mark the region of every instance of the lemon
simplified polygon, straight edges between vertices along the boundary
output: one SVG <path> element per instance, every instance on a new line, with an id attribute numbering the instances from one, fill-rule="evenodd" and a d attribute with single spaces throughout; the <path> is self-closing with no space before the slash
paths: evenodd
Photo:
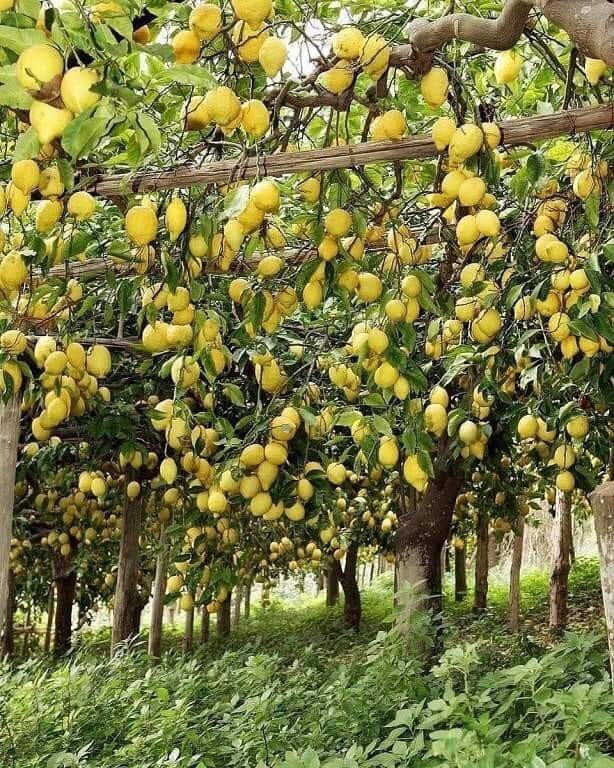
<path id="1" fill-rule="evenodd" d="M 112 367 L 112 360 L 109 350 L 103 345 L 93 345 L 89 350 L 86 357 L 86 371 L 97 378 L 102 378 L 110 372 Z"/>
<path id="2" fill-rule="evenodd" d="M 559 311 L 554 313 L 550 318 L 548 324 L 548 329 L 554 341 L 561 342 L 571 335 L 571 330 L 569 326 L 570 320 L 569 316 L 565 313 Z"/>
<path id="3" fill-rule="evenodd" d="M 379 299 L 383 290 L 382 282 L 378 276 L 369 272 L 362 272 L 358 274 L 358 282 L 355 291 L 358 298 L 366 303 L 370 303 Z"/>
<path id="4" fill-rule="evenodd" d="M 67 109 L 54 107 L 42 101 L 33 100 L 29 112 L 29 120 L 32 127 L 36 132 L 40 143 L 44 145 L 62 137 L 64 131 L 73 118 L 72 113 Z"/>
<path id="5" fill-rule="evenodd" d="M 442 151 L 448 146 L 457 127 L 454 121 L 450 117 L 444 116 L 436 120 L 431 129 L 431 137 L 438 151 Z"/>
<path id="6" fill-rule="evenodd" d="M 191 10 L 189 18 L 189 25 L 192 32 L 198 36 L 199 40 L 204 41 L 209 41 L 217 34 L 222 25 L 222 13 L 221 8 L 212 3 L 201 3 Z"/>
<path id="7" fill-rule="evenodd" d="M 150 206 L 140 204 L 133 207 L 126 213 L 124 225 L 127 233 L 132 242 L 140 246 L 146 245 L 153 241 L 157 235 L 158 223 L 157 217 L 155 212 Z"/>
<path id="8" fill-rule="evenodd" d="M 255 99 L 251 99 L 245 103 L 242 110 L 241 123 L 242 127 L 250 138 L 258 139 L 265 135 L 268 130 L 270 121 L 269 111 L 262 101 Z"/>
<path id="9" fill-rule="evenodd" d="M 527 414 L 519 419 L 517 426 L 517 431 L 521 439 L 527 439 L 535 437 L 538 431 L 538 421 L 533 415 Z"/>
<path id="10" fill-rule="evenodd" d="M 587 57 L 585 60 L 585 73 L 589 83 L 594 86 L 598 84 L 601 78 L 607 69 L 607 64 L 600 59 L 598 59 Z"/>
<path id="11" fill-rule="evenodd" d="M 257 183 L 251 191 L 250 198 L 256 207 L 267 213 L 274 212 L 279 209 L 280 201 L 280 196 L 278 187 L 273 181 L 266 179 Z"/>
<path id="12" fill-rule="evenodd" d="M 360 53 L 359 61 L 364 71 L 374 79 L 378 79 L 388 67 L 390 55 L 390 48 L 384 38 L 377 34 L 372 34 L 365 39 L 364 44 Z"/>
<path id="13" fill-rule="evenodd" d="M 22 87 L 31 92 L 36 92 L 49 82 L 62 75 L 64 68 L 64 61 L 60 51 L 51 45 L 41 44 L 26 48 L 19 56 L 15 68 L 15 75 L 18 82 Z"/>
<path id="14" fill-rule="evenodd" d="M 496 81 L 498 85 L 508 84 L 514 81 L 518 76 L 522 67 L 522 58 L 512 50 L 507 50 L 499 53 L 496 58 L 494 68 L 494 72 Z"/>
<path id="15" fill-rule="evenodd" d="M 477 153 L 482 147 L 484 140 L 484 135 L 479 127 L 473 124 L 468 123 L 457 128 L 451 138 L 448 148 L 450 160 L 453 164 L 458 164 L 468 159 Z"/>
<path id="16" fill-rule="evenodd" d="M 206 95 L 203 103 L 210 117 L 217 125 L 224 126 L 229 124 L 238 118 L 241 114 L 241 103 L 233 90 L 226 86 L 221 86 L 211 90 Z"/>
<path id="17" fill-rule="evenodd" d="M 346 478 L 347 474 L 345 467 L 342 463 L 332 462 L 326 467 L 326 474 L 330 483 L 337 486 L 342 485 Z"/>
<path id="18" fill-rule="evenodd" d="M 588 434 L 589 428 L 589 423 L 588 418 L 584 415 L 578 415 L 569 420 L 566 425 L 566 430 L 569 436 L 577 440 L 582 440 Z"/>
<path id="19" fill-rule="evenodd" d="M 576 452 L 572 445 L 562 444 L 555 449 L 553 456 L 553 462 L 561 469 L 569 469 L 576 462 Z"/>
<path id="20" fill-rule="evenodd" d="M 476 176 L 465 180 L 460 186 L 458 190 L 458 199 L 462 206 L 476 206 L 480 204 L 486 192 L 486 186 L 483 180 Z"/>
<path id="21" fill-rule="evenodd" d="M 333 94 L 340 94 L 348 90 L 354 81 L 354 71 L 352 65 L 346 61 L 339 61 L 336 65 L 322 73 L 319 77 L 319 83 L 324 89 Z"/>
<path id="22" fill-rule="evenodd" d="M 284 513 L 288 519 L 294 522 L 298 522 L 304 519 L 305 515 L 305 508 L 303 504 L 297 501 L 293 504 L 289 506 L 284 508 Z M 311 485 L 307 480 L 303 479 L 301 482 L 309 483 Z"/>
<path id="23" fill-rule="evenodd" d="M 361 55 L 365 42 L 363 34 L 357 27 L 351 26 L 342 29 L 333 36 L 332 41 L 333 50 L 336 56 L 341 59 L 351 60 L 356 59 Z"/>
<path id="24" fill-rule="evenodd" d="M 298 188 L 302 198 L 305 202 L 314 203 L 319 200 L 321 188 L 321 184 L 318 178 L 314 177 L 311 177 L 300 183 Z"/>
<path id="25" fill-rule="evenodd" d="M 422 468 L 419 462 L 417 455 L 413 454 L 409 454 L 404 462 L 403 471 L 404 477 L 406 481 L 419 492 L 424 492 L 428 482 L 428 475 Z"/>
<path id="26" fill-rule="evenodd" d="M 433 433 L 436 437 L 440 437 L 446 430 L 448 422 L 448 417 L 446 409 L 442 404 L 432 402 L 425 408 L 424 415 L 424 421 L 425 427 L 429 432 Z"/>
<path id="27" fill-rule="evenodd" d="M 467 420 L 460 425 L 458 435 L 460 440 L 467 445 L 477 442 L 480 436 L 480 431 L 478 425 L 471 421 Z"/>
<path id="28" fill-rule="evenodd" d="M 575 479 L 572 473 L 567 470 L 564 470 L 556 474 L 555 482 L 557 489 L 563 492 L 571 492 L 575 487 Z"/>
<path id="29" fill-rule="evenodd" d="M 272 0 L 231 0 L 233 10 L 237 18 L 248 23 L 251 27 L 256 27 L 266 20 L 272 13 L 273 7 Z"/>
<path id="30" fill-rule="evenodd" d="M 243 21 L 238 21 L 235 25 L 232 32 L 232 39 L 240 59 L 247 63 L 254 63 L 259 61 L 259 54 L 262 47 L 269 34 L 268 30 L 263 24 L 257 28 L 253 28 Z"/>
<path id="31" fill-rule="evenodd" d="M 85 191 L 79 191 L 74 193 L 69 197 L 67 207 L 67 212 L 78 221 L 84 221 L 89 219 L 95 212 L 96 204 L 94 197 Z"/>
<path id="32" fill-rule="evenodd" d="M 38 165 L 34 160 L 29 159 L 26 159 L 15 162 L 11 168 L 11 179 L 15 187 L 21 191 L 24 195 L 28 195 L 39 186 L 40 172 Z"/>
<path id="33" fill-rule="evenodd" d="M 421 78 L 420 85 L 421 94 L 428 105 L 435 108 L 444 104 L 447 98 L 449 84 L 449 80 L 446 71 L 440 67 L 432 67 L 430 71 Z"/>
<path id="34" fill-rule="evenodd" d="M 97 71 L 93 69 L 85 67 L 77 67 L 69 69 L 64 75 L 61 84 L 60 95 L 64 106 L 74 114 L 78 114 L 92 107 L 100 101 L 101 95 L 91 89 L 99 82 L 100 77 Z"/>
<path id="35" fill-rule="evenodd" d="M 258 60 L 268 78 L 274 78 L 282 69 L 287 59 L 288 51 L 287 44 L 282 40 L 276 37 L 269 37 L 261 45 L 258 55 Z"/>
<path id="36" fill-rule="evenodd" d="M 471 245 L 479 239 L 480 233 L 478 228 L 476 216 L 469 214 L 462 217 L 458 222 L 456 226 L 456 235 L 458 243 L 461 246 Z"/>
<path id="37" fill-rule="evenodd" d="M 199 59 L 201 46 L 201 41 L 197 34 L 190 29 L 179 31 L 172 39 L 171 44 L 176 62 L 182 64 L 190 64 L 194 63 Z"/>

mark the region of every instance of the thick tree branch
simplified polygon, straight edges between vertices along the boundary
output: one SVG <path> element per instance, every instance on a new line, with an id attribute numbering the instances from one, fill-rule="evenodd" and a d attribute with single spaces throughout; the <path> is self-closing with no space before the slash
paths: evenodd
<path id="1" fill-rule="evenodd" d="M 497 50 L 507 50 L 517 42 L 521 35 L 532 8 L 539 8 L 548 20 L 567 32 L 574 43 L 586 55 L 604 60 L 609 66 L 614 66 L 614 4 L 606 1 L 594 2 L 586 0 L 507 0 L 498 18 L 485 19 L 467 14 L 451 14 L 430 22 L 420 18 L 411 23 L 408 29 L 409 42 L 418 57 L 438 49 L 455 39 L 473 43 L 482 47 Z"/>

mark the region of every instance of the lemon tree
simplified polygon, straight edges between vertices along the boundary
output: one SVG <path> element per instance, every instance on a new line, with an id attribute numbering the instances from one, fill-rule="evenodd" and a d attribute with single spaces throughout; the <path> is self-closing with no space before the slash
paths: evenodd
<path id="1" fill-rule="evenodd" d="M 355 571 L 360 548 L 376 547 L 396 562 L 397 580 L 441 594 L 440 552 L 450 533 L 458 493 L 475 493 L 513 522 L 530 499 L 512 491 L 526 479 L 567 493 L 591 490 L 607 472 L 612 362 L 612 259 L 609 163 L 612 156 L 610 112 L 582 110 L 608 97 L 610 51 L 597 23 L 610 11 L 598 4 L 581 31 L 554 1 L 526 27 L 530 3 L 505 3 L 499 21 L 483 19 L 491 6 L 472 2 L 472 18 L 458 17 L 436 2 L 411 19 L 402 3 L 327 5 L 315 13 L 292 2 L 158 3 L 147 8 L 119 1 L 44 7 L 34 0 L 17 0 L 0 17 L 1 74 L 0 101 L 5 119 L 0 276 L 2 401 L 22 404 L 23 464 L 75 437 L 89 446 L 59 492 L 38 510 L 50 529 L 43 544 L 66 559 L 97 552 L 101 601 L 114 590 L 114 643 L 133 635 L 158 560 L 158 576 L 186 610 L 228 611 L 231 588 L 257 578 L 268 586 L 280 572 L 334 571 L 346 592 L 347 621 L 356 627 L 361 617 Z M 535 116 L 534 133 L 519 134 L 508 117 Z M 106 534 L 86 542 L 93 514 Z M 266 170 L 282 155 L 286 169 L 275 178 Z M 29 487 L 33 504 L 52 489 Z M 499 471 L 503 461 L 514 467 L 514 480 Z M 302 151 L 329 147 L 316 161 Z"/>

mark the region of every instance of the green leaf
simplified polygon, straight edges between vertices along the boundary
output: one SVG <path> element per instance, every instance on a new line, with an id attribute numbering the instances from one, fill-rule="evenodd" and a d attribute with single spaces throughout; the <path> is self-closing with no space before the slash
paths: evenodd
<path id="1" fill-rule="evenodd" d="M 545 165 L 543 156 L 538 153 L 534 153 L 528 158 L 526 166 L 526 174 L 528 179 L 531 183 L 535 183 L 543 173 Z"/>
<path id="2" fill-rule="evenodd" d="M 184 65 L 174 65 L 156 76 L 156 82 L 163 85 L 172 84 L 178 84 L 195 86 L 207 90 L 214 88 L 218 85 L 217 80 L 212 73 L 204 69 L 202 66 L 186 64 Z"/>
<path id="3" fill-rule="evenodd" d="M 245 404 L 243 393 L 240 388 L 236 385 L 229 382 L 222 382 L 223 391 L 224 395 L 235 405 L 243 407 Z"/>
<path id="4" fill-rule="evenodd" d="M 37 133 L 34 128 L 30 127 L 27 131 L 20 135 L 15 145 L 13 156 L 13 162 L 25 159 L 30 159 L 36 156 L 40 150 L 41 145 L 38 139 Z"/>
<path id="5" fill-rule="evenodd" d="M 93 116 L 88 112 L 84 112 L 71 122 L 65 130 L 62 140 L 62 148 L 75 160 L 84 156 L 94 149 L 102 137 L 107 133 L 108 127 L 108 120 L 104 117 Z"/>
<path id="6" fill-rule="evenodd" d="M 4 25 L 0 25 L 0 47 L 5 48 L 19 54 L 31 46 L 48 43 L 45 33 L 36 29 L 23 29 Z"/>
<path id="7" fill-rule="evenodd" d="M 0 87 L 0 105 L 10 107 L 16 109 L 28 110 L 32 103 L 32 98 L 25 89 L 21 87 L 15 79 L 11 79 Z"/>

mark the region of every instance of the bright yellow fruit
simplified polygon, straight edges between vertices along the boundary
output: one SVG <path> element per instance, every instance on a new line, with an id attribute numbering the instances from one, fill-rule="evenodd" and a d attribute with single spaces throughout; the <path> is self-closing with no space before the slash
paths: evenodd
<path id="1" fill-rule="evenodd" d="M 262 101 L 255 99 L 251 99 L 245 103 L 242 109 L 241 125 L 250 138 L 258 139 L 265 135 L 268 130 L 270 121 L 269 111 L 266 106 Z"/>
<path id="2" fill-rule="evenodd" d="M 190 28 L 198 37 L 202 41 L 207 41 L 212 39 L 218 32 L 222 25 L 222 12 L 220 7 L 212 3 L 201 3 L 192 10 L 189 17 L 189 24 Z"/>
<path id="3" fill-rule="evenodd" d="M 495 79 L 498 84 L 508 84 L 514 81 L 518 76 L 522 67 L 522 58 L 512 50 L 500 52 L 496 58 L 494 68 Z"/>
<path id="4" fill-rule="evenodd" d="M 269 37 L 260 48 L 258 56 L 258 60 L 268 78 L 274 78 L 281 70 L 287 59 L 288 53 L 288 48 L 286 42 L 276 37 Z"/>
<path id="5" fill-rule="evenodd" d="M 99 82 L 100 78 L 99 74 L 96 70 L 84 67 L 76 67 L 68 70 L 62 78 L 60 94 L 64 106 L 74 114 L 78 114 L 92 107 L 99 102 L 101 98 L 100 94 L 91 89 Z"/>
<path id="6" fill-rule="evenodd" d="M 15 67 L 15 76 L 22 87 L 31 92 L 37 92 L 47 83 L 62 75 L 64 68 L 64 62 L 60 51 L 51 45 L 45 44 L 28 47 L 20 54 Z"/>
<path id="7" fill-rule="evenodd" d="M 442 67 L 432 67 L 430 71 L 420 79 L 420 87 L 423 98 L 428 105 L 435 108 L 444 104 L 447 98 L 449 83 L 447 72 Z"/>
<path id="8" fill-rule="evenodd" d="M 39 140 L 41 144 L 48 144 L 61 137 L 73 117 L 72 113 L 67 109 L 59 109 L 41 101 L 33 100 L 32 104 L 29 111 L 29 117 L 30 123 L 36 132 Z"/>
<path id="9" fill-rule="evenodd" d="M 125 228 L 128 235 L 135 244 L 141 246 L 146 245 L 153 241 L 157 235 L 158 223 L 157 217 L 155 212 L 150 206 L 140 204 L 133 207 L 126 213 L 125 220 Z"/>

